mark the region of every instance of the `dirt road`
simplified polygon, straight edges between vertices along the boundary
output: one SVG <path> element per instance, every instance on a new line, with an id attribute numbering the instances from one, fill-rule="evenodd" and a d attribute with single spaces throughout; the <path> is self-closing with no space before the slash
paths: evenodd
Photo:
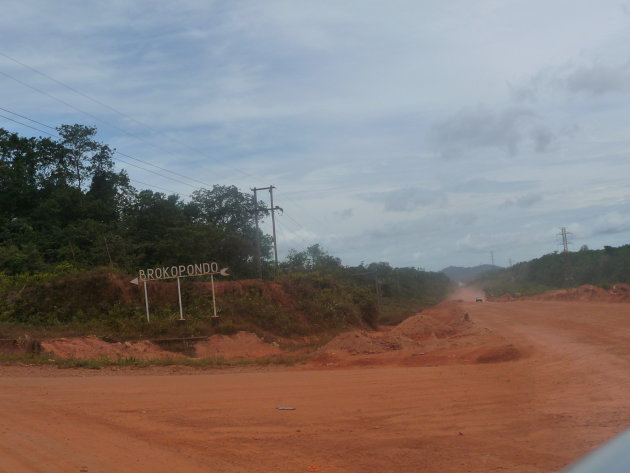
<path id="1" fill-rule="evenodd" d="M 496 303 L 462 303 L 472 320 L 527 355 L 516 361 L 428 366 L 385 366 L 351 369 L 276 368 L 263 370 L 166 373 L 159 371 L 71 371 L 0 367 L 0 472 L 92 473 L 299 472 L 361 472 L 520 473 L 557 471 L 630 424 L 630 304 L 525 301 Z M 292 407 L 296 410 L 280 410 L 276 407 Z"/>

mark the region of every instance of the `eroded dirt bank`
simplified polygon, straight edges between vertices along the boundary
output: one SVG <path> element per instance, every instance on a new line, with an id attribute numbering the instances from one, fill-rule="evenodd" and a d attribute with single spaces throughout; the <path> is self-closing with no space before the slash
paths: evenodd
<path id="1" fill-rule="evenodd" d="M 630 424 L 630 303 L 524 301 L 485 303 L 464 302 L 442 315 L 455 332 L 425 331 L 400 326 L 374 340 L 364 340 L 358 345 L 326 347 L 319 363 L 301 367 L 180 373 L 176 370 L 114 371 L 73 371 L 27 368 L 0 368 L 0 471 L 13 472 L 240 472 L 480 472 L 555 472 Z M 366 368 L 349 368 L 357 359 L 369 360 Z M 434 321 L 415 319 L 424 329 Z M 487 347 L 498 350 L 493 358 Z"/>

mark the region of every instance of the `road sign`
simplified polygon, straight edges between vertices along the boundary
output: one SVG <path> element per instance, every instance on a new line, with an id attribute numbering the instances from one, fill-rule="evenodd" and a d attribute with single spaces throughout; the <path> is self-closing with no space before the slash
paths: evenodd
<path id="1" fill-rule="evenodd" d="M 143 281 L 150 280 L 173 279 L 184 277 L 201 276 L 207 275 L 220 274 L 224 276 L 228 276 L 228 268 L 219 269 L 218 263 L 214 262 L 205 262 L 207 263 L 185 265 L 163 266 L 154 268 L 150 268 L 143 270 L 139 270 L 139 280 Z"/>
<path id="2" fill-rule="evenodd" d="M 185 265 L 165 266 L 153 268 L 149 268 L 144 270 L 139 270 L 139 276 L 131 280 L 130 283 L 136 285 L 140 282 L 144 283 L 145 302 L 147 317 L 147 321 L 150 321 L 147 286 L 147 281 L 154 281 L 168 279 L 177 279 L 178 295 L 180 314 L 180 320 L 184 320 L 182 306 L 180 282 L 180 278 L 185 277 L 201 276 L 210 275 L 211 280 L 213 303 L 213 317 L 217 317 L 214 281 L 214 275 L 229 276 L 227 267 L 220 269 L 218 263 L 214 262 L 205 262 L 207 263 Z"/>

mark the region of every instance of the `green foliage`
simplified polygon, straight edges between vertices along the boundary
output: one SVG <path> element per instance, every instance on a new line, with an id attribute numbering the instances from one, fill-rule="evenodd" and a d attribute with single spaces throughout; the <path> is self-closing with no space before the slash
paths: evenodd
<path id="1" fill-rule="evenodd" d="M 131 187 L 126 172 L 114 172 L 113 150 L 96 140 L 96 128 L 82 125 L 62 125 L 58 130 L 61 139 L 24 138 L 0 129 L 0 228 L 0 271 L 10 274 L 46 272 L 62 261 L 69 261 L 78 268 L 86 269 L 106 265 L 131 272 L 160 264 L 186 263 L 215 260 L 232 269 L 232 274 L 239 277 L 252 277 L 256 271 L 254 260 L 256 238 L 260 240 L 262 258 L 269 259 L 271 252 L 270 237 L 255 229 L 253 208 L 264 208 L 265 203 L 254 204 L 253 199 L 233 186 L 214 186 L 211 190 L 203 189 L 194 192 L 190 201 L 185 203 L 178 196 L 145 190 L 137 191 Z M 259 217 L 264 217 L 267 211 L 259 211 Z"/>
<path id="2" fill-rule="evenodd" d="M 351 324 L 363 324 L 375 328 L 378 324 L 398 322 L 428 306 L 443 300 L 451 290 L 451 281 L 443 274 L 423 271 L 415 268 L 393 268 L 386 262 L 374 263 L 367 266 L 349 267 L 342 266 L 340 260 L 328 254 L 318 245 L 314 245 L 301 252 L 292 250 L 285 263 L 281 265 L 283 283 L 289 292 L 298 300 L 303 301 L 300 309 L 309 314 L 314 314 L 309 321 L 317 326 L 333 328 Z"/>
<path id="3" fill-rule="evenodd" d="M 112 283 L 110 274 L 134 274 L 139 268 L 218 261 L 237 279 L 257 277 L 256 242 L 260 240 L 264 274 L 271 275 L 271 239 L 256 228 L 255 216 L 266 217 L 265 203 L 239 191 L 235 186 L 219 186 L 195 191 L 187 203 L 178 196 L 131 188 L 126 172 L 114 172 L 113 150 L 96 140 L 96 128 L 77 124 L 58 127 L 59 139 L 24 138 L 0 128 L 0 323 L 26 327 L 55 327 L 58 331 L 91 329 L 104 336 L 127 337 L 168 334 L 227 333 L 242 329 L 254 329 L 284 335 L 330 330 L 349 325 L 377 326 L 384 309 L 404 304 L 416 306 L 440 300 L 450 285 L 444 276 L 411 268 L 391 268 L 388 263 L 374 263 L 368 266 L 346 267 L 316 244 L 300 252 L 292 250 L 280 269 L 279 282 L 294 302 L 288 304 L 265 292 L 221 296 L 224 302 L 221 320 L 210 320 L 208 297 L 185 288 L 184 296 L 191 313 L 185 326 L 175 323 L 177 307 L 161 303 L 154 311 L 152 323 L 147 326 L 141 300 L 130 301 L 123 297 L 124 290 Z"/>
<path id="4" fill-rule="evenodd" d="M 283 287 L 296 303 L 297 309 L 307 317 L 309 326 L 318 331 L 352 325 L 359 325 L 363 320 L 364 315 L 370 320 L 373 315 L 369 310 L 370 304 L 373 300 L 373 296 L 359 286 L 352 286 L 340 279 L 329 276 L 306 275 L 302 274 L 282 279 Z"/>
<path id="5" fill-rule="evenodd" d="M 544 292 L 548 290 L 574 287 L 586 284 L 605 286 L 617 283 L 630 283 L 630 245 L 625 245 L 617 248 L 608 246 L 601 250 L 589 250 L 585 245 L 577 252 L 552 253 L 530 261 L 516 264 L 509 268 L 495 271 L 480 280 L 487 294 L 491 296 L 500 296 L 504 294 L 519 295 L 530 295 Z"/>

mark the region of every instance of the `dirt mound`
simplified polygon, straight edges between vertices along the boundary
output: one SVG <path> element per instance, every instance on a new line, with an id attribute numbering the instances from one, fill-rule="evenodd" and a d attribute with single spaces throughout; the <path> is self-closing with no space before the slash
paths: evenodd
<path id="1" fill-rule="evenodd" d="M 478 328 L 463 309 L 460 303 L 453 301 L 445 302 L 407 319 L 397 326 L 387 331 L 371 332 L 356 330 L 341 334 L 321 348 L 313 360 L 327 366 L 359 365 L 398 362 L 414 365 L 452 363 L 456 362 L 471 363 L 477 362 L 477 357 L 485 354 L 481 352 L 471 355 L 471 348 L 495 346 L 500 342 L 489 331 Z"/>
<path id="2" fill-rule="evenodd" d="M 448 301 L 426 310 L 422 313 L 407 319 L 389 331 L 382 332 L 371 332 L 356 330 L 344 333 L 336 337 L 323 347 L 322 351 L 334 351 L 341 350 L 354 354 L 374 354 L 400 350 L 410 350 L 425 346 L 429 340 L 443 339 L 454 336 L 460 336 L 472 329 L 474 325 L 458 302 Z"/>
<path id="3" fill-rule="evenodd" d="M 407 337 L 391 335 L 391 332 L 384 333 L 380 332 L 370 332 L 358 330 L 354 330 L 342 334 L 336 337 L 323 347 L 322 351 L 326 352 L 345 351 L 354 355 L 361 354 L 374 354 L 405 349 L 411 349 L 421 346 L 419 343 Z"/>
<path id="4" fill-rule="evenodd" d="M 57 357 L 66 359 L 71 358 L 86 359 L 101 358 L 101 357 L 113 359 L 120 358 L 152 359 L 167 358 L 177 358 L 182 357 L 182 355 L 163 350 L 155 344 L 149 341 L 109 343 L 95 336 L 90 336 L 86 337 L 66 338 L 54 339 L 41 342 L 43 351 L 51 353 Z"/>
<path id="5" fill-rule="evenodd" d="M 425 340 L 432 337 L 437 338 L 444 338 L 472 329 L 474 325 L 459 303 L 454 301 L 449 301 L 424 311 L 417 315 L 407 319 L 390 331 L 391 335 L 407 337 L 414 340 Z"/>
<path id="6" fill-rule="evenodd" d="M 198 342 L 195 347 L 195 352 L 197 357 L 206 358 L 215 357 L 227 360 L 240 359 L 255 359 L 264 358 L 280 354 L 281 351 L 278 345 L 274 343 L 267 343 L 260 339 L 256 334 L 242 331 L 232 336 L 218 335 L 211 336 L 207 341 Z"/>
<path id="7" fill-rule="evenodd" d="M 392 364 L 416 365 L 466 363 L 491 363 L 518 359 L 523 355 L 518 349 L 486 329 L 478 327 L 463 308 L 461 303 L 450 301 L 438 305 L 406 320 L 394 328 L 375 331 L 353 330 L 340 334 L 319 349 L 294 347 L 302 350 L 304 355 L 312 356 L 311 365 L 346 366 Z M 109 343 L 94 336 L 78 338 L 63 338 L 41 342 L 42 349 L 63 358 L 128 358 L 147 359 L 196 357 L 229 360 L 254 360 L 281 356 L 283 352 L 277 343 L 268 343 L 253 333 L 241 331 L 232 336 L 214 335 L 206 339 L 187 340 L 187 351 L 178 353 L 163 349 L 164 345 L 147 341 L 116 343 Z"/>

